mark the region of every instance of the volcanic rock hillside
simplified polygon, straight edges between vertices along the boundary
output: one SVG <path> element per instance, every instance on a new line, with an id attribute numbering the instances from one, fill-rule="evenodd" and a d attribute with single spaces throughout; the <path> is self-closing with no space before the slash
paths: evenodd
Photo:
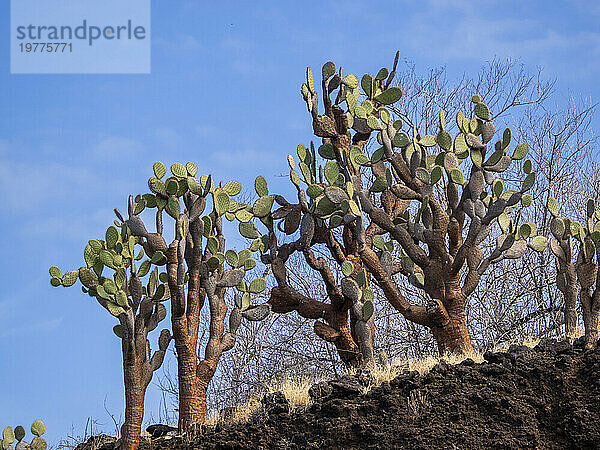
<path id="1" fill-rule="evenodd" d="M 442 361 L 423 377 L 414 371 L 405 373 L 363 395 L 364 387 L 370 381 L 368 375 L 348 376 L 314 385 L 309 391 L 314 402 L 303 411 L 290 412 L 285 397 L 278 393 L 264 396 L 262 408 L 249 423 L 206 427 L 193 439 L 188 437 L 160 438 L 145 442 L 141 448 L 164 449 L 208 448 L 212 449 L 363 448 L 534 449 L 600 449 L 600 349 L 586 351 L 577 343 L 573 346 L 565 342 L 544 340 L 534 348 L 514 345 L 505 353 L 485 353 L 485 362 L 478 364 L 469 359 L 453 366 Z"/>

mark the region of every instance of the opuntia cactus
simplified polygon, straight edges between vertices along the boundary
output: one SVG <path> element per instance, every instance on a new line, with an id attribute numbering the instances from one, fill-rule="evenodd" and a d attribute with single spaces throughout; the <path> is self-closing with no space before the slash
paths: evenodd
<path id="1" fill-rule="evenodd" d="M 441 352 L 467 353 L 473 351 L 466 325 L 466 307 L 469 296 L 490 264 L 522 257 L 528 247 L 542 252 L 546 238 L 537 236 L 534 223 L 520 223 L 521 210 L 531 205 L 532 199 L 528 192 L 536 181 L 530 160 L 523 164 L 524 179 L 517 189 L 510 189 L 502 175 L 514 161 L 524 160 L 529 146 L 523 142 L 509 152 L 513 132 L 507 127 L 501 138 L 487 151 L 496 131 L 491 112 L 479 96 L 474 96 L 471 119 L 459 112 L 456 117 L 457 134 L 453 137 L 448 130 L 444 111 L 439 113 L 439 130 L 437 135 L 423 134 L 413 125 L 406 127 L 393 106 L 403 95 L 399 87 L 392 86 L 399 57 L 397 53 L 392 71 L 381 69 L 377 76 L 364 75 L 359 84 L 357 76 L 339 73 L 333 77 L 335 65 L 329 61 L 323 68 L 322 90 L 323 116 L 319 110 L 318 96 L 310 68 L 301 90 L 311 115 L 314 134 L 323 140 L 317 150 L 298 146 L 299 164 L 289 155 L 290 177 L 298 192 L 298 205 L 279 200 L 280 208 L 272 213 L 272 219 L 284 218 L 283 230 L 295 232 L 301 214 L 300 236 L 297 242 L 276 248 L 269 258 L 271 264 L 297 250 L 310 254 L 310 245 L 325 244 L 340 265 L 349 255 L 356 255 L 360 271 L 364 268 L 367 280 L 372 277 L 390 303 L 408 319 L 431 329 Z M 424 290 L 429 301 L 425 306 L 410 304 L 393 280 L 396 274 L 404 275 L 413 286 Z M 495 249 L 485 257 L 482 244 L 496 225 L 500 232 Z M 379 144 L 369 157 L 365 152 L 365 145 L 373 135 Z M 321 271 L 323 264 L 314 261 L 314 268 Z M 322 167 L 317 163 L 317 153 L 323 161 Z M 291 304 L 280 309 L 297 309 Z M 460 276 L 464 266 L 467 274 Z"/>
<path id="2" fill-rule="evenodd" d="M 118 220 L 106 230 L 105 239 L 90 240 L 84 250 L 84 260 L 86 265 L 61 275 L 60 269 L 54 266 L 49 269 L 52 286 L 60 286 L 71 287 L 79 278 L 83 292 L 96 299 L 100 305 L 119 320 L 119 324 L 113 327 L 113 332 L 121 339 L 126 403 L 125 420 L 121 430 L 123 448 L 134 449 L 138 447 L 143 413 L 143 404 L 146 389 L 152 378 L 153 374 L 162 364 L 171 336 L 169 330 L 162 330 L 159 341 L 159 349 L 152 354 L 147 336 L 166 316 L 166 309 L 162 303 L 170 298 L 170 291 L 166 279 L 166 273 L 159 273 L 158 265 L 163 264 L 164 254 L 161 246 L 151 247 L 139 237 L 134 235 L 119 211 L 115 210 Z M 142 280 L 147 279 L 146 286 L 142 286 Z"/>
<path id="3" fill-rule="evenodd" d="M 256 260 L 252 258 L 253 249 L 243 249 L 238 252 L 225 248 L 226 240 L 223 231 L 223 219 L 240 222 L 240 231 L 243 236 L 253 235 L 252 223 L 247 222 L 253 217 L 252 206 L 234 200 L 241 190 L 240 182 L 232 181 L 215 183 L 211 175 L 198 175 L 196 166 L 190 162 L 186 164 L 175 163 L 170 168 L 171 176 L 165 178 L 168 170 L 162 162 L 156 162 L 153 167 L 155 175 L 147 181 L 151 192 L 129 199 L 127 223 L 133 235 L 139 240 L 154 264 L 166 265 L 166 272 L 161 280 L 170 296 L 173 335 L 178 356 L 179 402 L 179 429 L 183 432 L 193 424 L 205 422 L 206 392 L 222 354 L 233 347 L 242 318 L 249 320 L 263 320 L 271 313 L 268 305 L 253 306 L 251 302 L 267 288 L 262 276 L 250 281 L 243 281 L 256 266 Z M 200 352 L 198 338 L 201 310 L 207 298 L 210 312 L 209 338 L 204 352 L 205 358 L 198 363 L 197 356 Z M 225 332 L 226 305 L 225 301 L 227 289 L 237 289 L 239 302 L 230 314 L 229 330 Z M 174 219 L 174 239 L 168 246 L 163 236 L 163 210 Z M 139 215 L 146 209 L 155 210 L 156 231 L 151 233 Z M 270 208 L 265 199 L 263 208 Z M 256 189 L 262 189 L 259 181 Z M 255 206 L 258 211 L 262 205 Z"/>
<path id="4" fill-rule="evenodd" d="M 549 241 L 549 246 L 556 259 L 557 273 L 556 283 L 564 298 L 565 308 L 565 328 L 566 338 L 571 341 L 575 338 L 577 324 L 576 301 L 578 296 L 583 315 L 586 348 L 592 348 L 598 342 L 598 329 L 600 310 L 600 289 L 598 285 L 598 260 L 600 253 L 600 213 L 596 209 L 596 202 L 592 199 L 588 199 L 586 206 L 586 220 L 583 225 L 578 221 L 559 216 L 559 203 L 553 198 L 548 198 L 547 207 L 553 217 L 550 226 L 552 236 Z M 578 249 L 574 249 L 573 242 L 578 242 Z M 576 256 L 574 250 L 578 250 Z"/>
<path id="5" fill-rule="evenodd" d="M 40 419 L 33 422 L 31 429 L 31 433 L 35 436 L 30 443 L 24 440 L 25 434 L 25 429 L 20 425 L 12 429 L 12 427 L 8 426 L 3 430 L 2 437 L 0 440 L 0 448 L 3 450 L 13 450 L 13 444 L 16 440 L 14 450 L 24 450 L 28 449 L 39 450 L 46 450 L 47 444 L 45 440 L 41 437 L 45 432 L 45 425 Z"/>

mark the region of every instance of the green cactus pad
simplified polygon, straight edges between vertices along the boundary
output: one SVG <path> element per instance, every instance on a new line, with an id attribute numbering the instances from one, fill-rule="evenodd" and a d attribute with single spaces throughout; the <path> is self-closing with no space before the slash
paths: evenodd
<path id="1" fill-rule="evenodd" d="M 347 260 L 342 263 L 342 272 L 345 276 L 349 276 L 353 273 L 354 269 L 354 266 L 352 262 L 348 260 Z"/>
<path id="2" fill-rule="evenodd" d="M 61 278 L 61 270 L 56 266 L 51 266 L 49 269 L 49 273 L 51 277 L 56 278 Z"/>
<path id="3" fill-rule="evenodd" d="M 512 133 L 511 129 L 507 127 L 504 132 L 501 144 L 501 147 L 504 151 L 504 149 L 508 148 L 509 145 L 512 137 Z"/>
<path id="4" fill-rule="evenodd" d="M 527 154 L 529 149 L 529 145 L 526 143 L 521 143 L 516 147 L 512 156 L 513 161 L 514 160 L 520 160 L 524 158 Z"/>
<path id="5" fill-rule="evenodd" d="M 535 172 L 530 173 L 532 174 L 527 175 L 527 176 L 523 182 L 521 190 L 523 192 L 525 192 L 532 188 L 535 182 L 536 176 Z"/>
<path id="6" fill-rule="evenodd" d="M 174 176 L 178 178 L 187 178 L 188 174 L 186 167 L 179 163 L 176 163 L 171 166 L 171 171 Z"/>
<path id="7" fill-rule="evenodd" d="M 558 216 L 559 208 L 558 203 L 556 199 L 552 197 L 549 197 L 547 203 L 547 207 L 551 214 L 556 217 Z"/>
<path id="8" fill-rule="evenodd" d="M 108 251 L 103 249 L 100 253 L 100 258 L 103 264 L 109 267 L 113 267 L 114 266 L 114 262 L 112 254 Z"/>
<path id="9" fill-rule="evenodd" d="M 325 177 L 329 184 L 334 184 L 338 177 L 340 172 L 339 169 L 337 162 L 331 161 L 330 161 L 325 165 L 324 172 Z"/>
<path id="10" fill-rule="evenodd" d="M 76 271 L 72 271 L 66 272 L 62 278 L 62 285 L 65 287 L 69 287 L 71 286 L 77 281 L 78 277 L 78 270 L 74 270 Z"/>
<path id="11" fill-rule="evenodd" d="M 25 432 L 24 428 L 20 425 L 16 427 L 15 426 L 14 433 L 16 440 L 20 442 L 25 436 L 26 433 Z"/>
<path id="12" fill-rule="evenodd" d="M 521 197 L 521 203 L 523 207 L 528 207 L 532 205 L 533 199 L 531 195 L 530 194 L 526 194 Z"/>
<path id="13" fill-rule="evenodd" d="M 402 96 L 402 90 L 397 87 L 391 87 L 375 97 L 374 99 L 379 102 L 385 105 L 392 104 L 399 100 Z"/>
<path id="14" fill-rule="evenodd" d="M 329 61 L 324 64 L 322 68 L 322 72 L 323 80 L 326 80 L 335 74 L 335 64 L 331 61 Z"/>
<path id="15" fill-rule="evenodd" d="M 251 298 L 249 293 L 248 292 L 244 292 L 242 296 L 241 303 L 241 309 L 246 309 L 250 306 L 251 302 Z"/>
<path id="16" fill-rule="evenodd" d="M 144 277 L 149 271 L 151 267 L 151 261 L 149 260 L 144 260 L 146 261 L 142 262 L 137 272 L 138 277 Z"/>
<path id="17" fill-rule="evenodd" d="M 208 249 L 213 255 L 217 253 L 219 249 L 219 242 L 215 236 L 211 236 L 207 241 L 207 247 Z"/>
<path id="18" fill-rule="evenodd" d="M 483 120 L 489 121 L 491 119 L 490 112 L 488 107 L 485 103 L 479 102 L 475 105 L 474 111 L 477 117 L 478 117 Z"/>
<path id="19" fill-rule="evenodd" d="M 45 427 L 44 423 L 40 420 L 35 420 L 31 426 L 31 433 L 36 436 L 39 437 L 45 433 Z"/>
<path id="20" fill-rule="evenodd" d="M 433 167 L 433 168 L 430 175 L 430 183 L 433 185 L 437 183 L 442 177 L 442 175 L 443 171 L 441 166 L 437 165 Z"/>
<path id="21" fill-rule="evenodd" d="M 535 236 L 528 244 L 528 246 L 537 252 L 542 252 L 546 249 L 548 245 L 548 241 L 546 237 L 544 236 Z"/>
<path id="22" fill-rule="evenodd" d="M 105 241 L 108 248 L 114 248 L 119 239 L 119 233 L 115 227 L 111 225 L 106 231 L 106 241 Z"/>
<path id="23" fill-rule="evenodd" d="M 114 295 L 117 291 L 117 286 L 116 284 L 113 280 L 109 279 L 105 279 L 105 280 L 103 284 L 104 290 L 110 295 Z"/>
<path id="24" fill-rule="evenodd" d="M 118 290 L 115 295 L 116 303 L 120 306 L 126 309 L 127 309 L 129 305 L 128 304 L 127 297 L 126 293 L 122 290 Z"/>
<path id="25" fill-rule="evenodd" d="M 170 196 L 176 196 L 179 190 L 179 184 L 176 178 L 172 177 L 168 178 L 165 182 L 165 187 L 166 193 Z"/>
<path id="26" fill-rule="evenodd" d="M 586 210 L 587 216 L 588 218 L 592 218 L 594 215 L 596 207 L 595 202 L 593 199 L 589 198 L 586 203 Z"/>
<path id="27" fill-rule="evenodd" d="M 239 260 L 238 254 L 233 250 L 227 250 L 225 254 L 225 259 L 228 263 L 231 266 L 235 268 L 238 264 Z"/>
<path id="28" fill-rule="evenodd" d="M 192 162 L 187 162 L 185 167 L 188 175 L 191 177 L 196 177 L 197 173 L 197 169 L 196 165 Z"/>
<path id="29" fill-rule="evenodd" d="M 227 211 L 229 207 L 230 201 L 229 195 L 225 192 L 221 191 L 216 195 L 214 203 L 215 209 L 218 215 L 222 215 L 223 214 Z"/>
<path id="30" fill-rule="evenodd" d="M 192 177 L 188 177 L 187 180 L 187 185 L 190 191 L 195 194 L 198 195 L 202 195 L 203 191 L 202 185 L 201 184 L 196 178 Z"/>
<path id="31" fill-rule="evenodd" d="M 323 187 L 320 186 L 315 184 L 309 185 L 306 191 L 309 197 L 314 199 L 319 197 L 324 192 Z"/>
<path id="32" fill-rule="evenodd" d="M 268 190 L 267 183 L 264 177 L 260 176 L 258 176 L 255 181 L 255 190 L 257 194 L 261 197 L 267 196 L 268 194 Z"/>
<path id="33" fill-rule="evenodd" d="M 262 292 L 266 289 L 266 280 L 263 278 L 257 278 L 251 282 L 248 289 L 250 293 L 258 294 Z"/>
<path id="34" fill-rule="evenodd" d="M 116 336 L 122 339 L 123 338 L 123 334 L 122 325 L 118 324 L 113 327 L 113 331 Z"/>
<path id="35" fill-rule="evenodd" d="M 162 251 L 156 251 L 153 255 L 151 259 L 152 263 L 156 265 L 162 265 L 166 264 L 167 260 L 166 256 L 164 255 Z"/>
<path id="36" fill-rule="evenodd" d="M 152 298 L 156 300 L 157 301 L 161 301 L 165 300 L 169 297 L 167 296 L 168 292 L 165 284 L 159 284 L 157 287 L 155 292 Z"/>
<path id="37" fill-rule="evenodd" d="M 125 313 L 125 310 L 121 307 L 115 303 L 109 300 L 106 301 L 108 311 L 114 316 L 117 317 L 121 314 Z"/>
<path id="38" fill-rule="evenodd" d="M 153 177 L 148 180 L 149 189 L 150 188 L 153 193 L 158 194 L 166 195 L 166 188 L 164 183 L 159 179 L 155 177 Z"/>
<path id="39" fill-rule="evenodd" d="M 3 444 L 6 443 L 9 445 L 15 441 L 15 436 L 13 430 L 10 426 L 7 426 L 3 431 Z"/>
<path id="40" fill-rule="evenodd" d="M 373 316 L 374 310 L 374 305 L 372 301 L 369 300 L 364 302 L 362 309 L 363 313 L 363 321 L 367 321 Z"/>
<path id="41" fill-rule="evenodd" d="M 54 287 L 56 287 L 61 286 L 62 282 L 60 278 L 52 277 L 50 281 L 50 284 Z"/>
<path id="42" fill-rule="evenodd" d="M 158 161 L 160 162 L 155 162 L 153 166 L 153 170 L 156 177 L 160 179 L 161 178 L 166 174 L 166 169 L 165 165 L 162 162 Z"/>
<path id="43" fill-rule="evenodd" d="M 269 196 L 265 196 L 258 199 L 255 203 L 253 207 L 253 211 L 254 215 L 260 218 L 265 217 L 269 215 L 273 204 L 273 198 Z"/>
<path id="44" fill-rule="evenodd" d="M 358 87 L 359 82 L 357 77 L 353 74 L 350 74 L 343 78 L 343 84 L 350 88 L 350 89 L 354 89 Z"/>
<path id="45" fill-rule="evenodd" d="M 370 189 L 371 192 L 381 192 L 385 191 L 388 187 L 388 182 L 386 178 L 382 176 L 375 179 Z"/>
<path id="46" fill-rule="evenodd" d="M 175 219 L 179 218 L 179 216 L 181 213 L 181 207 L 178 198 L 174 196 L 170 196 L 167 203 L 166 208 L 165 208 L 168 214 Z"/>
<path id="47" fill-rule="evenodd" d="M 234 196 L 240 193 L 241 189 L 241 184 L 237 181 L 231 180 L 233 181 L 228 181 L 223 188 L 223 189 L 228 195 L 233 196 Z"/>

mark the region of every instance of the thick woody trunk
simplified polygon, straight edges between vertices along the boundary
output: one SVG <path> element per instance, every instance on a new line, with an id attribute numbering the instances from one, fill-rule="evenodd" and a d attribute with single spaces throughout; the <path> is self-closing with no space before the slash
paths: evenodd
<path id="1" fill-rule="evenodd" d="M 141 429 L 144 411 L 144 399 L 146 387 L 143 382 L 141 364 L 137 357 L 127 358 L 124 353 L 124 373 L 125 395 L 126 406 L 125 409 L 125 421 L 121 428 L 121 449 L 126 450 L 135 450 L 139 447 Z M 133 359 L 133 361 L 128 361 L 128 359 Z"/>
<path id="2" fill-rule="evenodd" d="M 449 320 L 445 325 L 432 327 L 432 331 L 437 344 L 440 355 L 450 353 L 463 355 L 473 353 L 474 351 L 466 325 L 466 314 L 464 312 L 454 315 L 449 315 Z"/>
<path id="3" fill-rule="evenodd" d="M 210 379 L 206 381 L 202 380 L 199 380 L 198 385 L 198 401 L 200 408 L 200 419 L 199 423 L 204 423 L 206 419 L 206 402 L 208 386 L 211 380 Z"/>
<path id="4" fill-rule="evenodd" d="M 584 306 L 582 309 L 583 311 L 583 316 L 585 335 L 585 348 L 590 349 L 594 348 L 597 344 L 598 340 L 598 332 L 600 311 L 598 311 L 593 308 Z"/>
<path id="5" fill-rule="evenodd" d="M 577 280 L 574 264 L 567 264 L 565 271 L 565 284 L 562 291 L 564 299 L 565 307 L 564 318 L 565 316 L 565 334 L 566 338 L 569 342 L 573 342 L 577 331 L 577 313 L 576 309 L 577 305 Z"/>
<path id="6" fill-rule="evenodd" d="M 195 351 L 196 346 L 194 342 L 188 342 L 190 338 L 176 341 L 176 345 L 178 364 L 179 404 L 179 418 L 178 427 L 181 432 L 185 431 L 193 424 L 204 422 L 204 406 L 201 401 L 198 394 L 198 379 L 196 375 L 197 359 Z"/>
<path id="7" fill-rule="evenodd" d="M 467 328 L 466 321 L 466 299 L 463 293 L 460 285 L 460 281 L 456 278 L 445 283 L 444 293 L 445 297 L 442 303 L 445 310 L 445 314 L 438 314 L 431 328 L 438 347 L 439 352 L 441 355 L 449 353 L 461 355 L 473 353 L 474 351 Z"/>

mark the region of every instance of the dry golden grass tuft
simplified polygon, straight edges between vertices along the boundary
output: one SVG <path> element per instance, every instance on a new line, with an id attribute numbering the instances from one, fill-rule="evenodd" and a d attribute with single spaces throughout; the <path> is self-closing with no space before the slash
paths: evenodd
<path id="1" fill-rule="evenodd" d="M 292 411 L 301 408 L 309 406 L 312 401 L 308 393 L 309 388 L 314 384 L 324 380 L 326 376 L 317 376 L 295 380 L 286 380 L 275 383 L 251 397 L 248 401 L 235 407 L 228 417 L 212 417 L 207 420 L 207 425 L 228 424 L 241 424 L 246 423 L 258 412 L 261 407 L 261 399 L 264 395 L 275 392 L 282 392 L 289 403 Z"/>

